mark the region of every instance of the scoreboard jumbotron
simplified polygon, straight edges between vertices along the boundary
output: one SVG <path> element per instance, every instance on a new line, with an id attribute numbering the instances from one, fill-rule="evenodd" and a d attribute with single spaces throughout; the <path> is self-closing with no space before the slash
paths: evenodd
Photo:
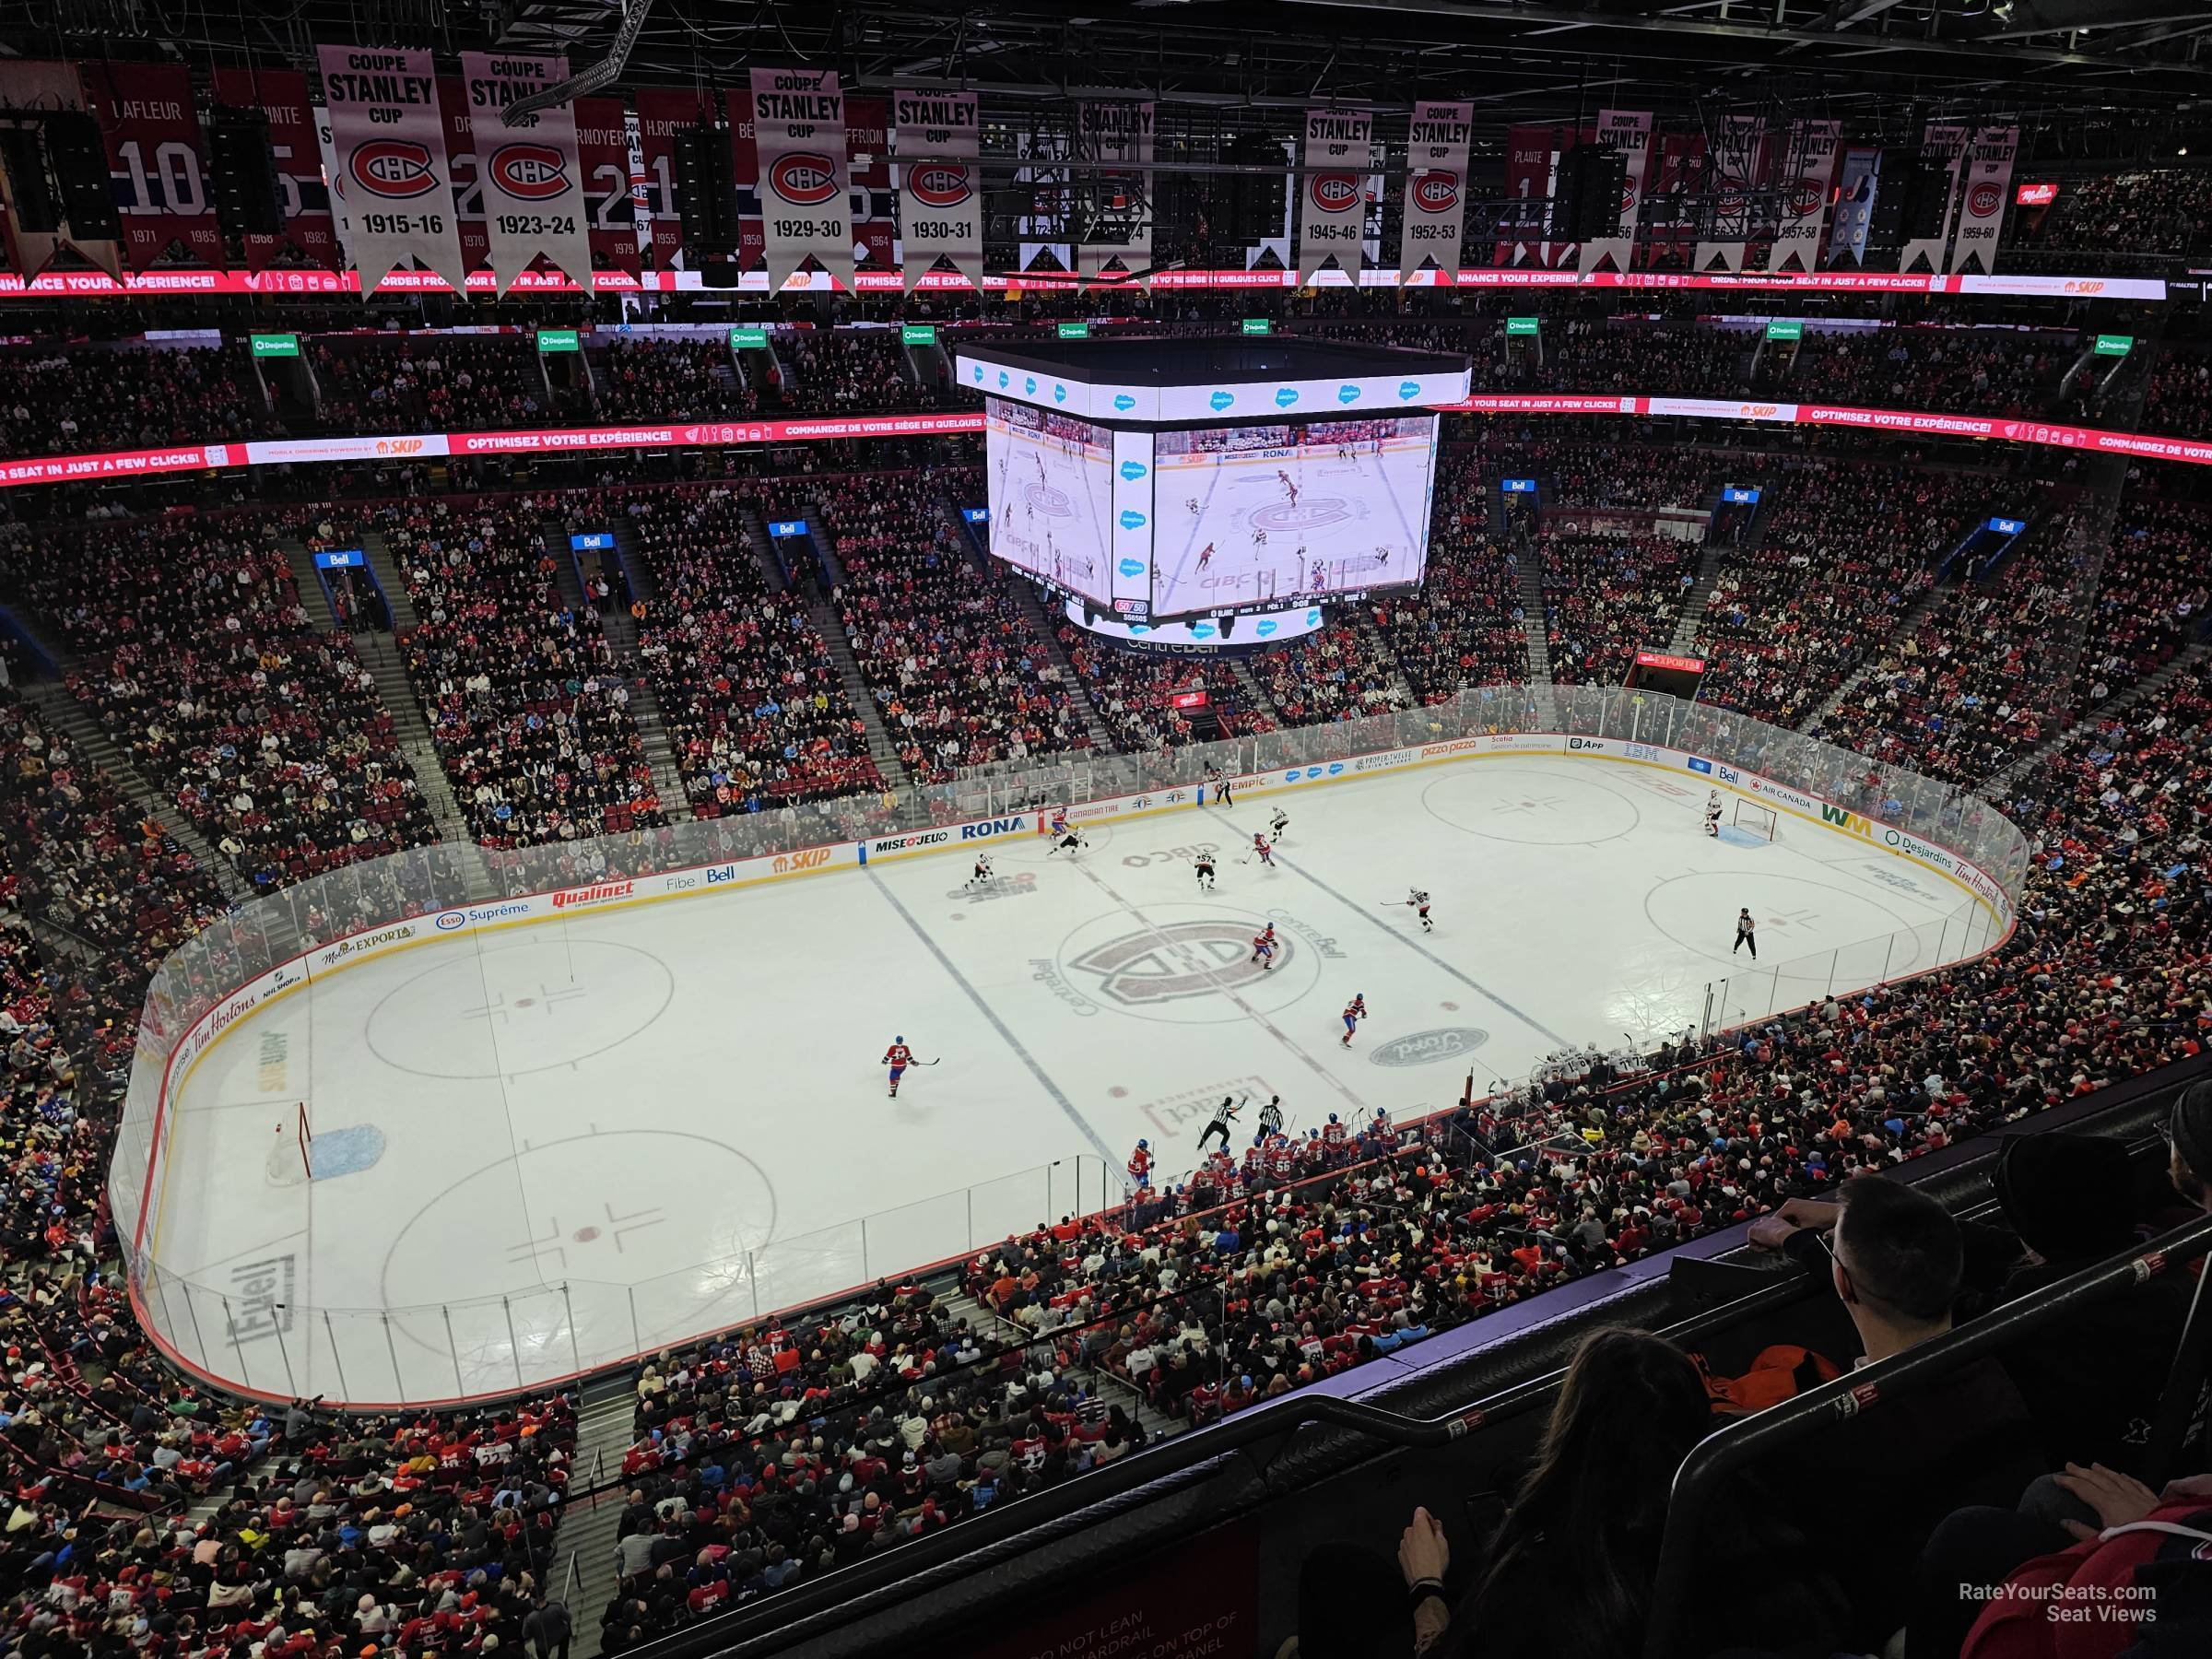
<path id="1" fill-rule="evenodd" d="M 984 397 L 991 554 L 1072 600 L 1071 614 L 1138 644 L 1156 629 L 1212 632 L 1192 618 L 1226 622 L 1250 615 L 1302 618 L 1316 606 L 1422 580 L 1433 508 L 1439 406 L 1465 397 L 1470 366 L 1463 355 L 1280 338 L 1206 340 L 1147 337 L 960 348 L 956 359 L 959 383 Z M 1245 641 L 1307 631 L 1308 628 L 1244 629 Z"/>

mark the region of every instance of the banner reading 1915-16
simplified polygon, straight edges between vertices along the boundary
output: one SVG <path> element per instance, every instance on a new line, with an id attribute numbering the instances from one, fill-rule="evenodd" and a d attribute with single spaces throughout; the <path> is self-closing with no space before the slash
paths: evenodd
<path id="1" fill-rule="evenodd" d="M 893 93 L 893 126 L 899 167 L 902 288 L 910 290 L 940 257 L 949 262 L 980 293 L 983 288 L 978 96 L 971 92 L 909 90 Z"/>
<path id="2" fill-rule="evenodd" d="M 1303 288 L 1320 268 L 1332 262 L 1356 284 L 1362 266 L 1366 213 L 1365 178 L 1372 171 L 1371 111 L 1309 109 L 1305 117 L 1300 222 L 1299 241 L 1299 285 Z"/>
<path id="3" fill-rule="evenodd" d="M 1405 187 L 1399 271 L 1401 283 L 1426 265 L 1437 269 L 1440 280 L 1448 286 L 1454 278 L 1460 264 L 1472 128 L 1471 103 L 1418 100 L 1409 130 L 1408 166 Z"/>
<path id="4" fill-rule="evenodd" d="M 844 100 L 834 70 L 755 68 L 750 71 L 765 263 L 771 290 L 778 290 L 809 256 L 851 290 L 853 285 L 854 254 L 848 186 Z"/>
<path id="5" fill-rule="evenodd" d="M 444 278 L 457 293 L 465 288 L 465 272 L 434 66 L 429 51 L 325 46 L 318 48 L 331 140 L 332 181 L 347 245 L 359 274 L 364 298 L 406 260 L 417 260 Z"/>
<path id="6" fill-rule="evenodd" d="M 504 110 L 522 99 L 569 80 L 566 56 L 464 52 L 461 55 L 485 213 L 490 264 L 501 295 L 541 254 L 588 290 L 592 266 L 588 218 L 573 105 L 566 101 L 524 115 L 514 126 L 505 124 Z"/>

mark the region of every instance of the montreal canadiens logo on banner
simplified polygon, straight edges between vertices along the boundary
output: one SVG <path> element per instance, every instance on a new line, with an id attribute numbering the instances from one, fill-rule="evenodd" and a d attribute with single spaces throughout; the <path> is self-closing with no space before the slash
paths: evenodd
<path id="1" fill-rule="evenodd" d="M 1460 182 L 1457 173 L 1432 171 L 1422 174 L 1416 180 L 1409 194 L 1415 207 L 1423 213 L 1439 214 L 1452 212 L 1460 200 Z"/>
<path id="2" fill-rule="evenodd" d="M 378 196 L 394 199 L 407 199 L 424 194 L 436 188 L 439 182 L 426 145 L 395 138 L 379 138 L 357 146 L 350 156 L 350 171 L 365 189 Z"/>
<path id="3" fill-rule="evenodd" d="M 973 194 L 966 168 L 933 162 L 910 169 L 906 176 L 906 190 L 916 201 L 929 207 L 947 208 L 967 202 Z"/>
<path id="4" fill-rule="evenodd" d="M 1826 188 L 1818 179 L 1802 176 L 1791 188 L 1788 198 L 1788 209 L 1791 215 L 1800 218 L 1808 218 L 1818 212 L 1826 202 Z"/>
<path id="5" fill-rule="evenodd" d="M 1967 209 L 1970 216 L 1978 218 L 1993 217 L 2000 211 L 2003 196 L 2002 189 L 1995 183 L 1984 181 L 1974 182 L 1968 195 Z"/>
<path id="6" fill-rule="evenodd" d="M 488 169 L 499 188 L 509 196 L 523 200 L 545 200 L 562 194 L 570 185 L 563 155 L 558 148 L 530 142 L 503 146 L 491 159 Z"/>
<path id="7" fill-rule="evenodd" d="M 1321 173 L 1313 176 L 1311 184 L 1311 198 L 1316 208 L 1325 213 L 1335 214 L 1348 211 L 1358 200 L 1359 194 L 1359 184 L 1352 175 L 1344 173 Z"/>
<path id="8" fill-rule="evenodd" d="M 795 206 L 817 206 L 833 199 L 839 192 L 833 164 L 827 155 L 811 152 L 794 152 L 779 158 L 769 171 L 769 182 L 780 199 Z"/>

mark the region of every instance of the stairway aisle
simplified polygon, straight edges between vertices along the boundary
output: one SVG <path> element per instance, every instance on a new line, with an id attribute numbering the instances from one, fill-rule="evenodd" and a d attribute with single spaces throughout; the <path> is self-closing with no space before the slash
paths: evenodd
<path id="1" fill-rule="evenodd" d="M 912 786 L 913 779 L 895 747 L 873 694 L 860 670 L 849 639 L 826 598 L 810 597 L 806 615 L 825 642 L 830 661 L 836 668 L 848 700 L 861 721 L 870 755 L 888 789 L 900 792 Z"/>
<path id="2" fill-rule="evenodd" d="M 1541 584 L 1541 561 L 1539 553 L 1532 547 L 1520 560 L 1520 599 L 1527 653 L 1529 684 L 1547 683 L 1551 677 L 1546 625 L 1546 606 Z"/>
<path id="3" fill-rule="evenodd" d="M 636 1386 L 628 1371 L 585 1383 L 581 1396 L 576 1454 L 572 1463 L 571 1489 L 581 1494 L 564 1507 L 555 1538 L 553 1565 L 548 1576 L 548 1594 L 566 1600 L 573 1627 L 573 1659 L 595 1659 L 600 1650 L 600 1620 L 618 1591 L 617 1535 L 628 1491 L 620 1479 L 621 1462 L 635 1435 Z M 572 1559 L 576 1575 L 575 1588 L 564 1594 Z"/>
<path id="4" fill-rule="evenodd" d="M 2168 685 L 2204 659 L 2210 646 L 2204 641 L 2185 648 L 2134 687 L 2087 712 L 2082 718 L 2012 762 L 1983 785 L 1978 792 L 1996 798 L 2066 745 L 2085 735 L 2108 720 L 2117 718 L 2162 693 Z"/>
<path id="5" fill-rule="evenodd" d="M 1684 600 L 1669 649 L 1677 653 L 1689 651 L 1703 619 L 1729 549 L 1721 542 L 1709 540 L 1705 546 L 1694 581 Z"/>
<path id="6" fill-rule="evenodd" d="M 1041 605 L 1036 589 L 1024 580 L 986 572 L 1002 582 L 1041 641 L 1049 670 L 1067 690 L 1095 753 L 1107 754 L 1114 752 L 1114 743 L 1083 680 L 1061 643 L 1050 615 Z"/>
<path id="7" fill-rule="evenodd" d="M 1135 1387 L 1114 1374 L 1090 1366 L 1075 1365 L 1055 1372 L 1063 1382 L 1075 1382 L 1110 1406 L 1118 1404 L 1144 1429 L 1152 1445 L 1189 1431 L 1187 1424 L 1158 1412 Z M 1016 1340 L 1034 1339 L 1037 1334 L 1004 1318 L 956 1288 L 944 1296 L 942 1306 L 954 1318 L 965 1319 L 981 1338 L 996 1335 Z"/>
<path id="8" fill-rule="evenodd" d="M 1892 641 L 1912 637 L 1948 590 L 1947 584 L 1938 582 L 1904 613 L 1882 642 L 1853 673 L 1845 679 L 1797 728 L 1800 732 L 1812 732 L 1855 691 Z"/>

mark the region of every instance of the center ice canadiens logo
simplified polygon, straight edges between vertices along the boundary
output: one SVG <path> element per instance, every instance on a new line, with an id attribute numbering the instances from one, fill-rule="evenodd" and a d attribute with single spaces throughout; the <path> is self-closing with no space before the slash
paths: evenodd
<path id="1" fill-rule="evenodd" d="M 1075 972 L 1095 979 L 1094 994 L 1124 1006 L 1139 1007 L 1242 989 L 1262 982 L 1264 968 L 1251 959 L 1253 926 L 1227 919 L 1181 922 L 1155 930 L 1127 934 L 1093 946 L 1067 964 Z M 1278 936 L 1276 973 L 1288 964 L 1299 947 L 1286 931 Z"/>

